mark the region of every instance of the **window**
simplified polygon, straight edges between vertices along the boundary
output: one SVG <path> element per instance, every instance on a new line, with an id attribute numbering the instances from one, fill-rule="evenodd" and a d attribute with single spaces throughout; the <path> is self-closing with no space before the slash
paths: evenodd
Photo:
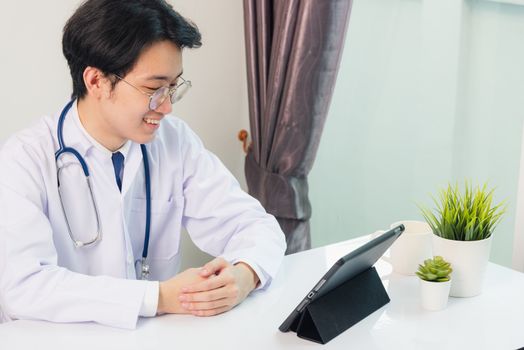
<path id="1" fill-rule="evenodd" d="M 488 181 L 489 185 L 496 188 L 496 201 L 507 199 L 508 210 L 494 237 L 491 261 L 510 266 L 511 261 L 524 110 L 524 44 L 524 6 L 513 4 L 521 0 L 490 1 L 482 0 L 354 0 L 353 7 L 340 69 L 330 110 L 317 156 L 310 178 L 310 196 L 313 208 L 312 227 L 312 241 L 314 246 L 340 241 L 388 227 L 391 222 L 407 219 L 422 219 L 417 204 L 432 206 L 431 196 L 450 181 L 462 183 L 466 179 L 478 184 Z"/>

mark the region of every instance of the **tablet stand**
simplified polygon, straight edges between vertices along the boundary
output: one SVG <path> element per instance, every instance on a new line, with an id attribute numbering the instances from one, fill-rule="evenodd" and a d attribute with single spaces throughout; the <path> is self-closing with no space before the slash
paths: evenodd
<path id="1" fill-rule="evenodd" d="M 291 326 L 291 330 L 297 333 L 299 337 L 316 342 L 324 344 L 328 342 L 349 328 L 386 304 L 390 301 L 389 297 L 374 267 L 373 266 L 324 295 L 313 301 L 303 310 L 301 314 Z"/>

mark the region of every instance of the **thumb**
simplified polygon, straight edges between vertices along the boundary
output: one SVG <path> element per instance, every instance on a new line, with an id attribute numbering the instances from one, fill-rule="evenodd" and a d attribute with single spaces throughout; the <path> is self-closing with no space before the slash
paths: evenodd
<path id="1" fill-rule="evenodd" d="M 204 265 L 201 269 L 199 274 L 204 277 L 207 277 L 217 273 L 228 266 L 229 266 L 229 264 L 225 259 L 218 257 L 220 258 L 216 258 L 209 262 Z"/>

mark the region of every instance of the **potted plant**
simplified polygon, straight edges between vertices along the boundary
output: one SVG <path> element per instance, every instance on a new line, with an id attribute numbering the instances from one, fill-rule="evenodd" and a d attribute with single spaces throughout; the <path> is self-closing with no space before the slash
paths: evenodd
<path id="1" fill-rule="evenodd" d="M 465 181 L 464 192 L 459 191 L 458 185 L 448 187 L 440 191 L 438 200 L 433 199 L 437 207 L 435 213 L 426 208 L 421 208 L 423 215 L 433 231 L 432 241 L 433 255 L 445 256 L 448 261 L 452 264 L 454 272 L 450 295 L 456 297 L 469 297 L 481 294 L 484 276 L 489 257 L 493 232 L 505 211 L 505 206 L 501 203 L 497 205 L 493 204 L 493 189 L 488 190 L 486 183 L 481 189 L 478 185 L 475 189 L 471 184 Z"/>
<path id="2" fill-rule="evenodd" d="M 447 304 L 451 284 L 450 275 L 452 271 L 451 265 L 440 256 L 436 256 L 430 259 L 426 259 L 423 264 L 420 264 L 417 272 L 416 273 L 419 278 L 420 276 L 421 289 L 421 299 L 422 307 L 428 310 L 435 311 L 441 310 L 445 308 Z"/>

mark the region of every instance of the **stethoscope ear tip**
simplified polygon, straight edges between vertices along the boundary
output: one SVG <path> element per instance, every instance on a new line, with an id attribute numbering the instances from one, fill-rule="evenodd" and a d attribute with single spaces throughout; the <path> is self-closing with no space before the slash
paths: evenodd
<path id="1" fill-rule="evenodd" d="M 76 248 L 80 248 L 84 246 L 84 243 L 80 241 L 75 241 L 74 244 Z"/>

